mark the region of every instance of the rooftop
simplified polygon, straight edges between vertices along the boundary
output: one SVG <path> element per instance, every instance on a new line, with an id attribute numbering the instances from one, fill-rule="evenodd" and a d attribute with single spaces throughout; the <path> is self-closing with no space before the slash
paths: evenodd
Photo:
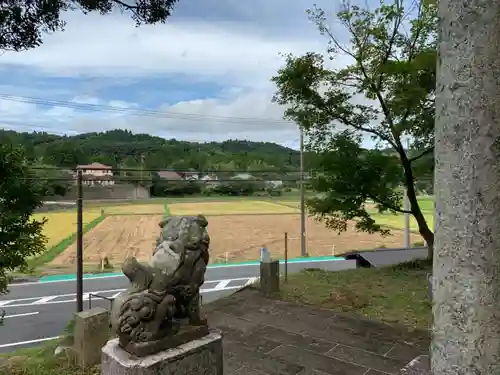
<path id="1" fill-rule="evenodd" d="M 108 165 L 106 165 L 99 163 L 95 162 L 90 164 L 84 165 L 77 165 L 76 168 L 79 169 L 112 169 L 112 167 Z"/>

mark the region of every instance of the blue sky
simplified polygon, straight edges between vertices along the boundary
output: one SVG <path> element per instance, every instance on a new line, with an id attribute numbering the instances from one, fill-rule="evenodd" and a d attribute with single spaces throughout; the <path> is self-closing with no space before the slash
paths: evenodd
<path id="1" fill-rule="evenodd" d="M 71 134 L 89 131 L 103 131 L 119 127 L 171 138 L 198 141 L 222 140 L 230 138 L 270 141 L 292 146 L 297 146 L 298 134 L 295 125 L 281 121 L 282 109 L 270 102 L 274 89 L 269 80 L 283 62 L 278 53 L 304 53 L 308 51 L 323 51 L 327 44 L 306 17 L 305 10 L 314 3 L 308 0 L 259 0 L 245 1 L 223 0 L 180 0 L 169 22 L 163 25 L 135 27 L 132 20 L 125 14 L 102 16 L 95 14 L 85 16 L 77 12 L 66 13 L 67 26 L 66 31 L 46 36 L 43 45 L 36 49 L 19 53 L 4 53 L 0 59 L 0 94 L 16 95 L 74 102 L 181 113 L 192 117 L 182 120 L 161 116 L 156 117 L 132 116 L 125 113 L 109 113 L 46 105 L 36 105 L 0 99 L 0 109 L 3 115 L 0 126 L 22 131 L 41 130 L 62 134 Z M 250 124 L 216 120 L 229 117 L 261 119 Z M 331 1 L 322 0 L 314 2 L 332 12 L 336 10 Z"/>

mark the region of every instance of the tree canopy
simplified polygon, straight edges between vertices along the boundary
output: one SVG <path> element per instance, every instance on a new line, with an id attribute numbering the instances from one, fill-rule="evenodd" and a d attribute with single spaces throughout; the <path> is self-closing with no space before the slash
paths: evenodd
<path id="1" fill-rule="evenodd" d="M 27 267 L 26 259 L 30 256 L 37 255 L 45 250 L 46 239 L 42 231 L 45 220 L 36 220 L 32 216 L 36 208 L 41 207 L 43 198 L 47 193 L 46 182 L 29 178 L 29 165 L 22 148 L 11 143 L 3 141 L 0 145 L 0 294 L 5 293 L 9 280 L 7 272 Z"/>
<path id="2" fill-rule="evenodd" d="M 44 34 L 64 30 L 65 22 L 62 18 L 63 13 L 69 11 L 80 11 L 86 14 L 90 12 L 98 12 L 104 15 L 116 10 L 129 13 L 136 25 L 164 23 L 171 14 L 173 7 L 177 0 L 137 0 L 130 2 L 118 0 L 25 0 L 3 0 L 0 9 L 0 50 L 6 50 L 21 51 L 37 47 L 42 44 Z"/>
<path id="3" fill-rule="evenodd" d="M 285 64 L 272 79 L 278 88 L 274 100 L 286 107 L 285 118 L 295 121 L 306 131 L 308 149 L 317 154 L 317 174 L 312 186 L 321 193 L 308 202 L 310 210 L 330 227 L 340 231 L 346 229 L 348 221 L 355 220 L 358 230 L 388 232 L 373 220 L 366 202 L 371 200 L 379 211 L 405 212 L 402 206 L 402 185 L 406 188 L 411 207 L 409 212 L 416 218 L 420 233 L 427 243 L 432 255 L 433 235 L 422 213 L 416 195 L 415 172 L 423 176 L 432 163 L 434 123 L 434 104 L 436 57 L 436 4 L 416 0 L 405 8 L 402 0 L 395 0 L 390 3 L 383 2 L 374 10 L 344 2 L 334 18 L 345 32 L 341 34 L 337 26 L 330 27 L 328 13 L 316 7 L 308 11 L 309 16 L 327 40 L 327 54 L 307 53 L 301 56 L 287 55 Z M 363 141 L 372 141 L 376 147 L 368 150 L 362 148 Z M 341 58 L 348 58 L 349 65 L 338 66 Z M 411 148 L 405 147 L 406 139 L 411 140 Z M 383 150 L 388 148 L 394 152 L 388 153 Z"/>
<path id="4" fill-rule="evenodd" d="M 42 132 L 24 133 L 0 130 L 0 142 L 7 140 L 25 147 L 28 159 L 35 164 L 42 164 L 71 169 L 77 165 L 98 162 L 111 166 L 115 169 L 130 168 L 157 170 L 165 169 L 186 171 L 192 169 L 198 171 L 297 171 L 300 163 L 299 151 L 269 142 L 254 142 L 242 140 L 230 140 L 222 142 L 214 142 L 200 143 L 165 139 L 147 134 L 134 134 L 130 131 L 118 129 L 101 133 L 86 133 L 73 136 L 60 136 Z"/>

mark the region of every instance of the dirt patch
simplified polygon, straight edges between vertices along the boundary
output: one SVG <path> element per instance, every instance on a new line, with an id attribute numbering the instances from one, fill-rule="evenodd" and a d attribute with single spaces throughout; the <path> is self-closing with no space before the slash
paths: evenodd
<path id="1" fill-rule="evenodd" d="M 120 264 L 128 256 L 134 256 L 141 260 L 145 260 L 149 259 L 155 244 L 156 239 L 160 232 L 158 224 L 162 219 L 163 215 L 133 215 L 129 216 L 112 216 L 108 217 L 101 223 L 89 232 L 84 235 L 84 264 L 96 264 L 100 262 L 102 256 L 106 255 L 109 259 L 112 265 Z M 64 265 L 75 264 L 76 258 L 76 242 L 69 247 L 59 256 L 52 261 L 49 265 Z"/>
<path id="2" fill-rule="evenodd" d="M 289 258 L 300 256 L 300 215 L 233 215 L 209 217 L 209 231 L 211 238 L 211 251 L 212 257 L 221 260 L 238 261 L 259 259 L 260 253 L 260 246 L 266 245 L 274 258 L 284 258 L 284 233 L 288 231 L 288 253 Z M 395 248 L 403 246 L 404 242 L 403 231 L 392 230 L 392 235 L 384 238 L 379 235 L 357 232 L 353 229 L 338 235 L 313 219 L 307 218 L 306 228 L 307 238 L 307 249 L 310 256 L 340 255 L 349 251 L 370 249 L 380 247 Z M 412 241 L 420 240 L 419 235 L 413 235 Z"/>

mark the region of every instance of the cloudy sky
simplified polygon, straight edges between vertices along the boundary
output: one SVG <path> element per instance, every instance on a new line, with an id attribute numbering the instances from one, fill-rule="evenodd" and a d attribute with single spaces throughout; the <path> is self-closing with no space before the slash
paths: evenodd
<path id="1" fill-rule="evenodd" d="M 66 14 L 67 30 L 46 37 L 42 46 L 33 50 L 17 53 L 4 53 L 0 58 L 0 127 L 24 131 L 40 130 L 54 133 L 67 134 L 123 128 L 170 138 L 198 141 L 222 140 L 232 138 L 277 142 L 288 146 L 297 147 L 298 133 L 294 125 L 281 120 L 282 109 L 270 101 L 274 88 L 269 79 L 283 62 L 278 53 L 300 54 L 310 51 L 322 52 L 326 46 L 325 41 L 306 17 L 305 10 L 313 5 L 312 0 L 259 0 L 245 1 L 223 0 L 180 0 L 173 15 L 165 25 L 135 27 L 128 15 L 113 14 L 108 16 L 94 14 L 85 16 L 76 12 Z M 40 98 L 45 100 L 35 104 L 4 99 L 6 95 Z M 336 10 L 331 1 L 317 0 L 316 4 L 332 12 Z M 58 106 L 57 101 L 77 103 L 70 106 Z M 110 105 L 124 110 L 106 110 Z"/>

